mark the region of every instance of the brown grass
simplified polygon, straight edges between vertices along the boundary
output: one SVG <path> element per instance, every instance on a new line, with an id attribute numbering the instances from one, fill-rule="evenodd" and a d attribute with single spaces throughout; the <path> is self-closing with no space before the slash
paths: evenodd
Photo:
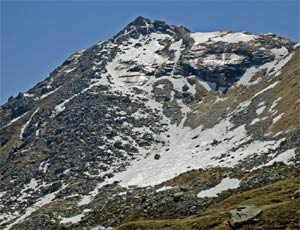
<path id="1" fill-rule="evenodd" d="M 293 193 L 299 188 L 300 180 L 299 178 L 292 179 L 276 183 L 256 189 L 234 195 L 226 199 L 197 216 L 192 216 L 184 219 L 162 220 L 137 221 L 124 224 L 118 227 L 118 230 L 156 230 L 165 229 L 174 230 L 211 229 L 230 229 L 230 228 L 226 221 L 227 213 L 230 210 L 241 204 L 255 204 L 263 210 L 262 215 L 258 217 L 258 221 L 253 223 L 248 223 L 243 226 L 243 229 L 299 229 L 300 225 L 299 212 L 299 200 L 292 199 Z"/>

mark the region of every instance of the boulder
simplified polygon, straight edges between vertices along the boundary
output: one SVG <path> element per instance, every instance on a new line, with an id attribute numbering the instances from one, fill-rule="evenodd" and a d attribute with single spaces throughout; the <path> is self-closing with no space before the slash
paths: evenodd
<path id="1" fill-rule="evenodd" d="M 177 192 L 179 193 L 175 193 L 173 196 L 173 200 L 176 202 L 177 202 L 184 196 L 184 192 Z"/>
<path id="2" fill-rule="evenodd" d="M 262 210 L 257 207 L 258 206 L 252 205 L 241 205 L 243 206 L 239 206 L 235 209 L 229 211 L 229 213 L 228 222 L 233 229 L 238 228 L 248 221 L 256 217 L 261 214 Z"/>
<path id="3" fill-rule="evenodd" d="M 159 154 L 155 154 L 154 157 L 155 160 L 159 160 L 160 159 L 160 155 Z"/>

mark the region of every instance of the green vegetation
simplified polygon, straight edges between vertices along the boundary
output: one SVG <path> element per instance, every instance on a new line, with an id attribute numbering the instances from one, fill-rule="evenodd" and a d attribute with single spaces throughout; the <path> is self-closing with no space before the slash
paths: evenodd
<path id="1" fill-rule="evenodd" d="M 253 222 L 243 225 L 243 229 L 273 229 L 299 229 L 300 225 L 299 208 L 299 200 L 293 200 L 293 193 L 299 188 L 300 180 L 299 178 L 294 178 L 255 189 L 245 192 L 233 195 L 198 215 L 182 219 L 164 220 L 137 221 L 124 224 L 119 227 L 118 230 L 157 230 L 162 229 L 167 230 L 188 230 L 197 229 L 201 230 L 216 229 L 230 229 L 226 219 L 228 211 L 241 204 L 254 204 L 263 210 L 262 214 Z"/>

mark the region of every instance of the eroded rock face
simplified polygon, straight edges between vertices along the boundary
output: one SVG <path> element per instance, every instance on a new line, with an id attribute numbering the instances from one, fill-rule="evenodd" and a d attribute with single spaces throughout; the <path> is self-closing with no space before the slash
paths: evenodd
<path id="1" fill-rule="evenodd" d="M 268 35 L 260 37 L 247 34 L 240 34 L 241 37 L 236 36 L 236 42 L 233 37 L 232 43 L 227 43 L 225 38 L 233 35 L 229 32 L 220 32 L 217 36 L 221 37 L 214 42 L 214 34 L 210 41 L 197 42 L 197 38 L 204 35 L 195 33 L 192 37 L 194 41 L 193 45 L 187 50 L 181 58 L 181 65 L 177 70 L 179 74 L 186 76 L 195 75 L 199 78 L 210 83 L 210 86 L 214 89 L 224 92 L 232 85 L 237 82 L 249 67 L 254 66 L 259 66 L 274 60 L 275 56 L 271 49 L 266 49 L 265 46 L 271 47 L 265 43 L 271 39 Z M 286 45 L 287 40 L 281 38 L 276 42 L 272 41 L 273 47 L 281 47 Z M 243 42 L 244 37 L 248 36 L 249 42 Z M 291 44 L 288 44 L 288 49 L 292 49 Z"/>
<path id="2" fill-rule="evenodd" d="M 161 21 L 153 21 L 139 17 L 111 39 L 98 43 L 88 49 L 74 53 L 44 80 L 25 93 L 21 93 L 0 107 L 1 146 L 0 165 L 1 178 L 0 183 L 0 226 L 19 224 L 34 211 L 49 203 L 54 204 L 57 199 L 70 200 L 79 207 L 76 214 L 81 213 L 94 198 L 104 206 L 109 207 L 109 212 L 99 218 L 96 210 L 93 216 L 104 221 L 114 214 L 113 203 L 104 200 L 108 193 L 115 195 L 125 187 L 149 187 L 160 184 L 190 170 L 211 167 L 232 167 L 239 171 L 262 167 L 269 162 L 284 159 L 286 164 L 296 164 L 299 160 L 299 128 L 291 122 L 285 122 L 286 131 L 280 121 L 295 121 L 290 116 L 294 116 L 296 107 L 297 71 L 292 68 L 293 74 L 283 75 L 283 65 L 297 59 L 293 42 L 275 35 L 254 35 L 246 33 L 223 32 L 207 33 L 192 33 L 182 26 L 171 26 Z M 153 191 L 149 192 L 150 200 L 144 201 L 141 195 L 145 190 L 132 192 L 137 198 L 128 194 L 127 199 L 111 198 L 123 205 L 117 211 L 122 214 L 122 220 L 133 211 L 139 212 L 139 202 L 144 203 L 145 217 L 159 218 L 159 214 L 150 214 L 157 210 L 161 213 L 166 202 L 173 208 L 175 203 L 183 209 L 165 213 L 166 218 L 195 214 L 200 206 L 194 193 L 176 190 L 158 195 Z M 58 228 L 62 216 L 57 215 L 51 216 L 39 216 L 42 222 L 56 221 L 53 228 Z M 117 188 L 114 192 L 101 190 L 105 185 Z M 83 218 L 86 227 L 92 227 L 100 222 L 91 223 Z M 284 112 L 283 101 L 288 101 L 290 111 Z M 121 222 L 113 221 L 104 223 L 115 226 Z M 134 207 L 128 203 L 135 199 Z M 95 210 L 95 204 L 89 208 Z"/>

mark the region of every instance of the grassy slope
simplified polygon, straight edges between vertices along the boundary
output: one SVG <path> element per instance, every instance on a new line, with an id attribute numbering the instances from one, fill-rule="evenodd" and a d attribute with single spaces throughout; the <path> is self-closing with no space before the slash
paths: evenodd
<path id="1" fill-rule="evenodd" d="M 299 58 L 300 48 L 297 48 L 294 53 L 291 59 L 281 70 L 281 74 L 277 76 L 267 76 L 263 74 L 258 76 L 263 79 L 260 82 L 249 87 L 240 86 L 236 85 L 230 88 L 226 94 L 222 95 L 210 92 L 202 99 L 202 103 L 195 102 L 191 107 L 194 113 L 189 113 L 185 123 L 185 125 L 195 128 L 201 124 L 206 128 L 209 128 L 215 125 L 219 118 L 228 114 L 228 108 L 234 109 L 235 106 L 253 97 L 254 95 L 275 82 L 279 81 L 279 83 L 273 88 L 264 93 L 263 101 L 266 102 L 267 108 L 261 116 L 270 118 L 272 114 L 268 111 L 274 101 L 280 97 L 282 98 L 275 107 L 274 110 L 279 111 L 272 116 L 275 117 L 282 113 L 283 115 L 279 121 L 269 127 L 266 133 L 269 133 L 269 137 L 270 137 L 279 132 L 292 132 L 300 129 L 300 100 L 299 102 L 300 94 L 299 86 L 300 84 L 300 56 Z M 215 104 L 216 97 L 222 98 L 224 100 Z M 200 86 L 198 92 L 203 92 Z"/>
<path id="2" fill-rule="evenodd" d="M 199 215 L 182 219 L 166 220 L 160 220 L 142 221 L 130 222 L 120 226 L 117 230 L 152 230 L 167 229 L 171 230 L 210 229 L 230 229 L 230 228 L 226 220 L 226 213 L 230 210 L 241 204 L 255 204 L 263 210 L 262 215 L 258 217 L 256 222 L 249 223 L 243 226 L 243 230 L 250 229 L 300 229 L 300 214 L 299 209 L 300 201 L 292 199 L 293 193 L 299 188 L 300 180 L 299 178 L 294 178 L 289 180 L 279 182 L 263 187 L 238 194 L 236 194 L 215 205 Z"/>
<path id="3" fill-rule="evenodd" d="M 283 84 L 278 84 L 278 86 L 274 88 L 268 96 L 272 98 L 278 97 L 276 98 L 282 97 L 277 106 L 276 105 L 276 110 L 278 110 L 278 115 L 283 113 L 282 119 L 281 119 L 269 128 L 269 131 L 273 133 L 277 133 L 281 131 L 291 131 L 300 130 L 300 100 L 299 102 L 300 96 L 300 89 L 299 91 L 300 83 L 300 57 L 299 53 L 300 49 L 299 47 L 295 52 L 293 58 L 282 68 L 282 74 L 278 78 L 282 80 L 284 79 Z"/>

